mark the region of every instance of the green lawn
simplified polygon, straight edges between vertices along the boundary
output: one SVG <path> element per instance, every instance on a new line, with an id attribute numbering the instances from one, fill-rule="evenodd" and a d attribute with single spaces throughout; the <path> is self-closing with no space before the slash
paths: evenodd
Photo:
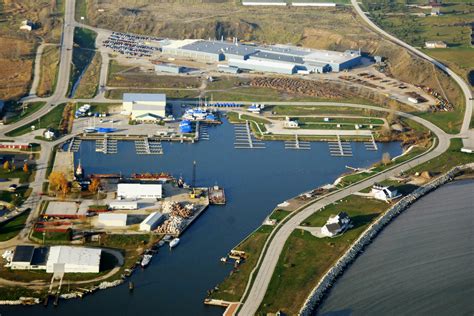
<path id="1" fill-rule="evenodd" d="M 273 211 L 269 217 L 271 219 L 273 219 L 277 221 L 278 222 L 282 221 L 287 216 L 291 213 L 290 211 L 280 210 L 282 209 L 277 209 Z"/>
<path id="2" fill-rule="evenodd" d="M 47 114 L 36 120 L 31 123 L 27 124 L 5 134 L 8 136 L 14 137 L 23 135 L 31 131 L 31 126 L 35 126 L 37 130 L 38 129 L 45 128 L 50 128 L 58 130 L 59 129 L 59 125 L 61 121 L 63 112 L 66 104 L 61 104 L 51 109 Z"/>
<path id="3" fill-rule="evenodd" d="M 257 262 L 266 240 L 271 232 L 272 228 L 271 226 L 262 226 L 251 235 L 250 235 L 235 248 L 237 250 L 244 251 L 247 255 L 247 259 L 221 283 L 218 286 L 219 291 L 215 291 L 211 294 L 211 298 L 217 299 L 221 299 L 229 301 L 239 301 L 244 292 L 249 277 L 251 272 L 257 263 Z"/>
<path id="4" fill-rule="evenodd" d="M 19 114 L 6 123 L 11 124 L 21 120 L 27 117 L 37 111 L 46 104 L 44 103 L 46 102 L 35 102 L 31 103 L 26 103 L 19 112 Z"/>
<path id="5" fill-rule="evenodd" d="M 286 314 L 291 315 L 296 315 L 304 301 L 322 276 L 353 242 L 381 212 L 390 206 L 382 201 L 370 200 L 355 196 L 349 196 L 338 203 L 327 206 L 324 210 L 312 215 L 302 223 L 318 226 L 322 226 L 331 215 L 341 211 L 347 212 L 352 219 L 354 227 L 337 238 L 316 238 L 308 232 L 297 229 L 290 236 L 285 245 L 274 272 L 267 291 L 259 310 L 259 314 L 274 313 L 280 310 Z"/>
<path id="6" fill-rule="evenodd" d="M 3 242 L 13 238 L 21 231 L 25 225 L 25 223 L 29 214 L 29 212 L 27 211 L 8 222 L 0 225 L 0 242 Z"/>

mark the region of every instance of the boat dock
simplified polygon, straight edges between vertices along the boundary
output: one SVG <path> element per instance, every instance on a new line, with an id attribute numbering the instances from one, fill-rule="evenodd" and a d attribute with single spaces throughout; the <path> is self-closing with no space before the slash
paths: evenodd
<path id="1" fill-rule="evenodd" d="M 156 155 L 163 154 L 163 150 L 161 142 L 162 141 L 149 139 L 150 138 L 146 137 L 140 140 L 135 140 L 135 145 L 136 153 L 140 155 Z"/>
<path id="2" fill-rule="evenodd" d="M 370 135 L 371 139 L 369 141 L 365 142 L 364 143 L 366 150 L 371 151 L 377 151 L 378 149 L 378 147 L 373 136 L 373 134 Z"/>
<path id="3" fill-rule="evenodd" d="M 71 152 L 78 152 L 80 148 L 82 141 L 80 138 L 73 137 L 69 144 L 68 151 Z"/>
<path id="4" fill-rule="evenodd" d="M 266 147 L 264 142 L 253 138 L 251 131 L 250 126 L 249 120 L 244 123 L 238 124 L 234 124 L 235 139 L 234 146 L 237 149 L 263 149 Z"/>
<path id="5" fill-rule="evenodd" d="M 97 152 L 101 152 L 105 154 L 115 154 L 118 152 L 117 145 L 117 140 L 115 139 L 109 139 L 108 137 L 104 137 L 104 138 L 96 140 L 96 146 L 95 151 Z"/>
<path id="6" fill-rule="evenodd" d="M 337 135 L 337 140 L 328 142 L 330 154 L 331 156 L 340 157 L 349 157 L 353 156 L 352 152 L 352 148 L 350 143 L 341 141 L 341 139 L 339 135 Z"/>
<path id="7" fill-rule="evenodd" d="M 309 150 L 311 149 L 310 142 L 304 141 L 300 141 L 297 134 L 295 134 L 295 140 L 291 140 L 285 141 L 285 149 L 300 150 Z"/>

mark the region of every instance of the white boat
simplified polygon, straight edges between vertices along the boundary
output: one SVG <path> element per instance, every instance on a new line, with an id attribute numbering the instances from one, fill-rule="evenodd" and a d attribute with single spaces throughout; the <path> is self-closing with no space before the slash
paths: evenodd
<path id="1" fill-rule="evenodd" d="M 175 247 L 179 244 L 180 240 L 179 238 L 175 238 L 171 241 L 170 241 L 169 245 L 170 249 Z"/>
<path id="2" fill-rule="evenodd" d="M 141 264 L 141 265 L 143 268 L 147 266 L 150 262 L 152 258 L 152 255 L 150 254 L 145 254 L 142 259 Z"/>

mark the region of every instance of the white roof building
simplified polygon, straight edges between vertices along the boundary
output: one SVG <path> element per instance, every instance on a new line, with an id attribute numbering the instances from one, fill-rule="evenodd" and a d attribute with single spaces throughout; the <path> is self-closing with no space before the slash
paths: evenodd
<path id="1" fill-rule="evenodd" d="M 98 224 L 102 226 L 109 227 L 126 227 L 127 223 L 127 214 L 106 213 L 100 213 L 98 217 Z"/>
<path id="2" fill-rule="evenodd" d="M 122 109 L 124 113 L 132 116 L 132 119 L 135 119 L 140 116 L 148 114 L 159 117 L 166 117 L 166 94 L 136 93 L 124 93 L 123 98 L 123 109 Z"/>
<path id="3" fill-rule="evenodd" d="M 153 183 L 119 183 L 117 191 L 117 197 L 128 199 L 162 199 L 162 185 Z"/>
<path id="4" fill-rule="evenodd" d="M 53 273 L 55 264 L 64 264 L 64 273 L 98 273 L 100 270 L 101 249 L 80 247 L 62 246 L 51 246 L 49 252 L 49 254 L 46 266 L 46 273 Z"/>
<path id="5" fill-rule="evenodd" d="M 373 185 L 371 192 L 375 199 L 381 200 L 387 202 L 399 197 L 400 195 L 396 189 L 376 183 L 376 184 Z"/>
<path id="6" fill-rule="evenodd" d="M 110 209 L 115 210 L 120 210 L 118 209 L 127 210 L 134 210 L 138 209 L 138 202 L 136 201 L 124 201 L 118 200 L 120 201 L 114 201 L 109 203 L 109 205 Z"/>
<path id="7" fill-rule="evenodd" d="M 157 228 L 160 223 L 162 220 L 163 215 L 161 213 L 157 212 L 152 212 L 154 213 L 149 214 L 146 219 L 141 222 L 139 228 L 140 231 L 144 231 L 149 232 Z"/>

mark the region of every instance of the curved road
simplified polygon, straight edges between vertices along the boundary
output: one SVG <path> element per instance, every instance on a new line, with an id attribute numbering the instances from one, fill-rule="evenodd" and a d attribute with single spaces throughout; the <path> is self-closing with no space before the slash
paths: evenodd
<path id="1" fill-rule="evenodd" d="M 380 182 L 390 176 L 394 176 L 416 165 L 423 163 L 436 157 L 444 152 L 448 149 L 451 137 L 434 124 L 418 117 L 404 113 L 398 111 L 398 115 L 412 119 L 430 129 L 438 138 L 439 142 L 436 148 L 430 152 L 416 159 L 406 162 L 376 176 L 336 192 L 322 199 L 302 210 L 281 226 L 272 239 L 266 246 L 266 252 L 251 288 L 247 295 L 239 314 L 244 316 L 256 314 L 260 305 L 263 300 L 277 263 L 286 241 L 292 232 L 299 226 L 301 222 L 315 212 L 326 206 L 339 200 L 353 193 L 361 190 L 371 185 L 375 182 Z M 407 49 L 418 56 L 429 61 L 452 77 L 458 84 L 461 88 L 465 97 L 466 107 L 462 127 L 459 136 L 467 138 L 464 141 L 465 147 L 472 139 L 473 133 L 469 131 L 469 127 L 472 115 L 472 110 L 473 104 L 472 97 L 472 93 L 469 87 L 463 79 L 446 66 L 393 36 L 382 30 L 369 19 L 361 9 L 356 0 L 351 0 L 356 11 L 362 18 L 369 25 L 378 32 L 397 44 Z M 378 110 L 381 108 L 365 106 L 371 108 Z"/>

